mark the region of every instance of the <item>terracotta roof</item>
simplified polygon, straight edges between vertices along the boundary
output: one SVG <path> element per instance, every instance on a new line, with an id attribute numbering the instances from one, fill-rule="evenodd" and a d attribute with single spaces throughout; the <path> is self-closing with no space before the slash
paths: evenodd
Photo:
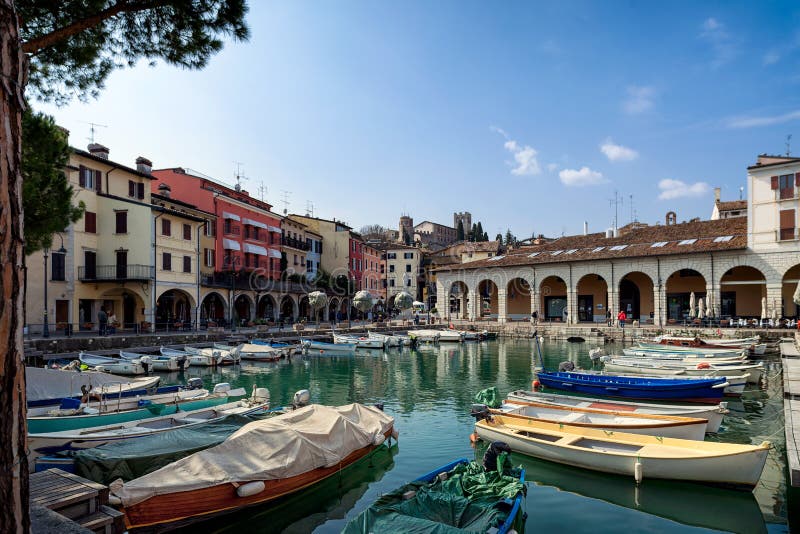
<path id="1" fill-rule="evenodd" d="M 155 177 L 151 174 L 143 173 L 138 170 L 125 165 L 121 164 L 109 159 L 97 156 L 89 152 L 74 147 L 70 147 L 70 150 L 74 153 L 81 156 L 95 161 L 99 163 L 123 170 L 129 173 L 153 180 Z"/>
<path id="2" fill-rule="evenodd" d="M 717 202 L 717 207 L 720 212 L 724 211 L 741 210 L 747 209 L 747 200 L 736 200 L 734 201 L 725 201 Z"/>
<path id="3" fill-rule="evenodd" d="M 649 226 L 636 229 L 614 238 L 606 238 L 604 233 L 562 237 L 546 244 L 521 247 L 508 254 L 459 265 L 457 269 L 473 269 L 493 267 L 530 265 L 606 259 L 670 255 L 711 251 L 745 249 L 747 245 L 747 217 L 739 217 L 709 221 L 697 221 L 665 226 L 661 225 Z M 453 270 L 457 267 L 442 267 L 441 271 Z"/>
<path id="4" fill-rule="evenodd" d="M 426 258 L 430 263 L 438 265 L 443 265 L 460 264 L 461 262 L 460 258 L 453 256 L 437 256 L 427 255 Z"/>

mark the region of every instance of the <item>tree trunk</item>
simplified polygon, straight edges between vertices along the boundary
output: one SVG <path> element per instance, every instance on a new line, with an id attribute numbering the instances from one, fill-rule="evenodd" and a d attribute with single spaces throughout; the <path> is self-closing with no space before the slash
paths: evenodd
<path id="1" fill-rule="evenodd" d="M 26 411 L 23 344 L 23 246 L 21 152 L 21 118 L 24 105 L 24 93 L 26 61 L 21 49 L 17 16 L 12 0 L 0 0 L 0 293 L 2 297 L 0 304 L 0 407 L 3 411 L 0 421 L 0 533 L 25 532 L 30 531 L 28 471 L 26 452 Z"/>

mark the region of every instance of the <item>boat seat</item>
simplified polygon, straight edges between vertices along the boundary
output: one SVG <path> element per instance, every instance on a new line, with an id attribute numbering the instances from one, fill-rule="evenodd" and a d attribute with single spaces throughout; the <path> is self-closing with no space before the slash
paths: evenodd
<path id="1" fill-rule="evenodd" d="M 579 441 L 584 438 L 582 437 L 584 436 L 564 436 L 556 442 L 559 445 L 572 445 L 574 442 Z"/>
<path id="2" fill-rule="evenodd" d="M 585 419 L 586 415 L 585 413 L 577 412 L 572 412 L 558 421 L 561 423 L 567 424 L 572 423 L 581 422 Z"/>

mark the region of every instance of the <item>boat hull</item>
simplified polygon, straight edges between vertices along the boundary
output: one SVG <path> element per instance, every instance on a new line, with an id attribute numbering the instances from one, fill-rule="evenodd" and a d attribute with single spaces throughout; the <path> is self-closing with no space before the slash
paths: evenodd
<path id="1" fill-rule="evenodd" d="M 357 347 L 354 343 L 329 343 L 310 340 L 303 341 L 303 347 L 306 352 L 317 351 L 347 353 L 351 353 L 355 351 Z"/>
<path id="2" fill-rule="evenodd" d="M 678 399 L 686 401 L 713 402 L 718 402 L 723 395 L 723 387 L 712 387 L 724 383 L 723 377 L 716 381 L 710 380 L 702 380 L 690 381 L 667 378 L 654 379 L 642 377 L 638 379 L 611 375 L 591 375 L 578 373 L 560 372 L 539 372 L 537 377 L 544 386 L 556 389 L 602 396 L 649 400 L 673 400 Z"/>

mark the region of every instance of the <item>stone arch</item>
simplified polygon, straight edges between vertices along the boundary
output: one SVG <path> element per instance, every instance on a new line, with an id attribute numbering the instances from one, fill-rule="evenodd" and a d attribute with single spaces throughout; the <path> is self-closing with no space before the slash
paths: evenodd
<path id="1" fill-rule="evenodd" d="M 156 303 L 156 311 L 155 322 L 156 328 L 171 328 L 176 324 L 191 324 L 193 320 L 195 305 L 195 301 L 191 294 L 183 290 L 172 288 L 161 292 L 157 298 Z"/>
<path id="2" fill-rule="evenodd" d="M 235 320 L 239 320 L 237 324 L 245 324 L 253 319 L 253 314 L 255 310 L 255 306 L 252 298 L 247 293 L 241 293 L 235 296 L 234 306 Z"/>
<path id="3" fill-rule="evenodd" d="M 753 318 L 760 318 L 762 306 L 762 298 L 767 298 L 767 278 L 762 271 L 754 267 L 746 265 L 736 265 L 723 272 L 719 282 L 719 289 L 720 293 L 719 302 L 712 304 L 722 318 L 736 317 Z M 769 303 L 769 306 L 777 306 L 779 303 Z"/>
<path id="4" fill-rule="evenodd" d="M 486 278 L 478 282 L 477 289 L 477 308 L 476 312 L 477 318 L 497 319 L 499 310 L 499 305 L 498 284 L 492 279 Z"/>
<path id="5" fill-rule="evenodd" d="M 531 286 L 528 280 L 520 277 L 515 277 L 510 280 L 506 287 L 506 315 L 509 320 L 529 320 L 531 312 Z"/>
<path id="6" fill-rule="evenodd" d="M 541 307 L 540 318 L 547 320 L 564 321 L 565 315 L 567 309 L 568 290 L 566 281 L 561 277 L 557 275 L 550 275 L 541 279 L 539 289 L 541 296 Z"/>
<path id="7" fill-rule="evenodd" d="M 299 300 L 298 306 L 299 310 L 299 318 L 308 320 L 309 322 L 312 318 L 312 313 L 310 305 L 308 295 L 303 295 Z"/>
<path id="8" fill-rule="evenodd" d="M 134 328 L 146 319 L 143 310 L 149 308 L 149 304 L 144 304 L 150 300 L 138 291 L 132 288 L 123 287 L 119 287 L 104 291 L 100 298 L 101 303 L 96 306 L 98 311 L 100 306 L 105 306 L 107 312 L 109 316 L 113 313 L 122 328 Z M 56 311 L 55 322 L 70 322 L 68 317 L 59 317 L 57 309 Z M 92 322 L 93 314 L 88 314 L 84 311 L 85 319 L 80 323 L 87 322 Z"/>
<path id="9" fill-rule="evenodd" d="M 691 294 L 695 294 L 695 305 L 697 305 L 700 298 L 706 299 L 707 283 L 707 278 L 699 271 L 692 268 L 679 268 L 671 273 L 666 279 L 665 289 L 666 297 L 666 315 L 668 323 L 681 323 L 696 316 L 696 310 L 691 310 L 690 306 Z"/>
<path id="10" fill-rule="evenodd" d="M 281 300 L 280 304 L 279 315 L 281 320 L 286 321 L 292 321 L 296 320 L 297 316 L 297 304 L 294 299 L 291 295 L 284 295 Z"/>
<path id="11" fill-rule="evenodd" d="M 339 305 L 339 300 L 335 297 L 331 297 L 328 306 L 328 316 L 330 321 L 336 321 L 336 313 L 338 309 Z"/>
<path id="12" fill-rule="evenodd" d="M 273 321 L 275 320 L 277 304 L 274 297 L 268 293 L 260 297 L 257 304 L 256 313 L 257 318 L 269 321 Z"/>
<path id="13" fill-rule="evenodd" d="M 453 281 L 447 288 L 447 292 L 449 304 L 448 306 L 449 316 L 458 319 L 464 319 L 468 317 L 467 305 L 470 294 L 469 286 L 464 281 Z"/>
<path id="14" fill-rule="evenodd" d="M 623 309 L 630 320 L 638 320 L 643 323 L 655 318 L 654 281 L 648 273 L 640 271 L 629 271 L 620 277 L 618 285 L 618 304 L 619 310 L 611 310 L 612 320 Z"/>
<path id="15" fill-rule="evenodd" d="M 228 302 L 218 292 L 210 292 L 203 298 L 201 306 L 201 324 L 206 324 L 210 322 L 217 324 L 224 324 L 228 316 Z"/>
<path id="16" fill-rule="evenodd" d="M 796 264 L 785 271 L 782 278 L 781 291 L 781 298 L 783 306 L 782 317 L 800 318 L 800 307 L 794 302 L 793 298 L 800 279 L 800 264 Z"/>
<path id="17" fill-rule="evenodd" d="M 601 322 L 605 320 L 608 307 L 608 284 L 605 278 L 599 274 L 590 273 L 583 276 L 579 279 L 576 285 L 576 313 L 578 322 Z"/>

